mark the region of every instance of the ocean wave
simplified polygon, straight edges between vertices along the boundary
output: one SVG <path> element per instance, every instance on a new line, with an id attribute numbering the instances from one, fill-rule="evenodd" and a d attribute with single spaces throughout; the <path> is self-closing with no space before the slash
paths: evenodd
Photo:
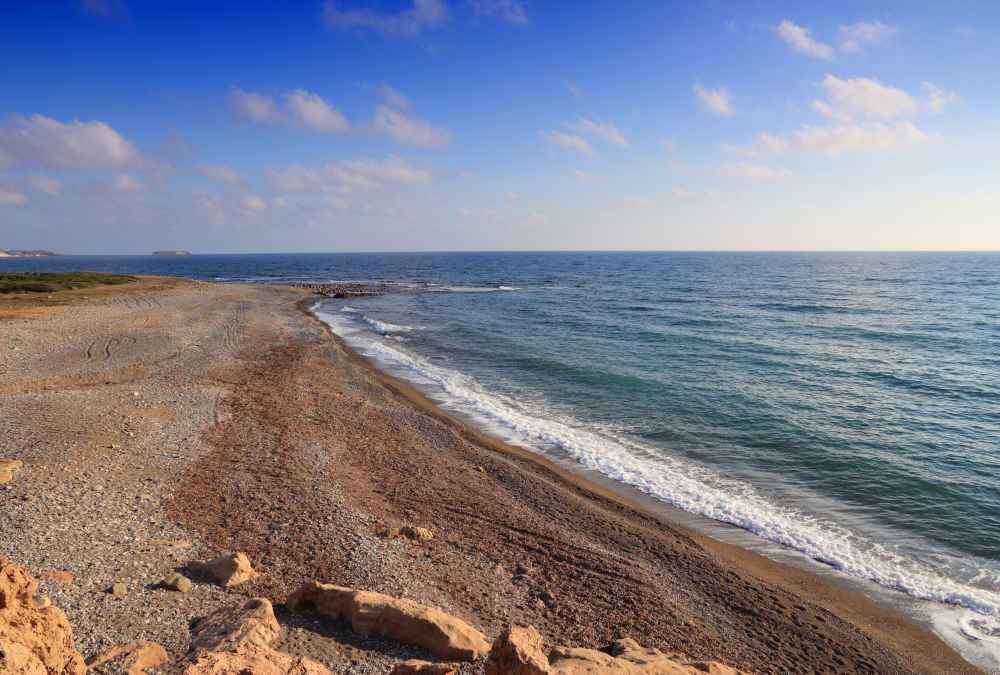
<path id="1" fill-rule="evenodd" d="M 507 439 L 542 452 L 554 447 L 586 468 L 626 484 L 677 508 L 745 529 L 769 541 L 786 546 L 842 572 L 918 598 L 963 608 L 971 613 L 961 617 L 963 633 L 974 632 L 978 641 L 994 641 L 1000 633 L 1000 594 L 960 582 L 919 561 L 904 556 L 894 548 L 875 542 L 834 522 L 773 503 L 747 483 L 722 476 L 705 467 L 658 453 L 630 438 L 604 430 L 592 430 L 584 423 L 537 408 L 528 408 L 517 401 L 486 390 L 478 382 L 463 373 L 440 366 L 383 340 L 362 338 L 351 341 L 365 354 L 444 395 L 444 407 L 469 413 Z M 330 325 L 337 331 L 339 321 Z"/>
<path id="2" fill-rule="evenodd" d="M 370 317 L 366 315 L 362 315 L 362 320 L 373 330 L 381 335 L 386 336 L 409 332 L 416 328 L 412 326 L 398 325 L 378 320 Z"/>
<path id="3" fill-rule="evenodd" d="M 488 287 L 468 286 L 442 286 L 432 285 L 427 288 L 431 292 L 475 293 L 500 292 L 521 290 L 517 287 L 507 286 Z"/>

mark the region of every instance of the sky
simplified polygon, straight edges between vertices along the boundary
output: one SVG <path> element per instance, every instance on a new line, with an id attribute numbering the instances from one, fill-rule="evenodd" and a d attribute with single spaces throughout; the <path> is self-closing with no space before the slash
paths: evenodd
<path id="1" fill-rule="evenodd" d="M 322 0 L 246 3 L 99 1 L 0 2 L 0 248 L 45 248 L 67 253 L 137 253 L 177 248 L 200 252 L 527 250 L 999 250 L 1000 237 L 1000 2 L 765 2 L 719 0 L 602 2 L 539 0 Z"/>

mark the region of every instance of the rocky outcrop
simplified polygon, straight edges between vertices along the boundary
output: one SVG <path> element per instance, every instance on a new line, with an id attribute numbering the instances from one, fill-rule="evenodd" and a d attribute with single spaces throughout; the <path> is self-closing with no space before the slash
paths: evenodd
<path id="1" fill-rule="evenodd" d="M 436 663 L 415 659 L 397 663 L 389 675 L 451 675 L 457 671 L 456 665 L 448 663 Z"/>
<path id="2" fill-rule="evenodd" d="M 273 611 L 273 607 L 269 600 L 255 597 L 239 606 L 220 609 L 202 619 L 194 626 L 191 647 L 191 652 L 218 651 L 227 651 L 238 652 L 249 646 L 256 647 L 268 647 L 279 638 L 281 629 Z"/>
<path id="3" fill-rule="evenodd" d="M 0 485 L 6 484 L 13 480 L 14 472 L 21 468 L 23 464 L 22 460 L 0 458 Z"/>
<path id="4" fill-rule="evenodd" d="M 88 674 L 105 675 L 116 675 L 122 673 L 129 675 L 146 675 L 146 669 L 154 668 L 168 661 L 168 655 L 162 646 L 153 642 L 142 640 L 138 640 L 122 645 L 116 646 L 104 653 L 87 660 Z"/>
<path id="5" fill-rule="evenodd" d="M 38 607 L 34 599 L 39 585 L 26 569 L 0 556 L 0 672 L 24 675 L 83 675 L 86 671 L 84 660 L 74 647 L 72 630 L 63 612 L 54 606 Z"/>
<path id="6" fill-rule="evenodd" d="M 260 649 L 252 648 L 241 653 L 219 652 L 209 652 L 200 656 L 186 668 L 183 675 L 331 675 L 330 671 L 321 664 L 305 657 L 298 657 L 271 649 Z"/>
<path id="7" fill-rule="evenodd" d="M 486 675 L 547 675 L 552 672 L 543 647 L 542 635 L 533 627 L 511 626 L 494 641 L 485 670 Z"/>
<path id="8" fill-rule="evenodd" d="M 464 621 L 435 608 L 373 592 L 361 591 L 329 584 L 313 582 L 304 585 L 289 598 L 288 604 L 293 611 L 314 610 L 327 618 L 349 620 L 354 632 L 363 636 L 378 635 L 421 647 L 441 658 L 465 661 L 471 661 L 487 654 L 491 645 L 482 633 Z"/>
<path id="9" fill-rule="evenodd" d="M 188 566 L 192 573 L 210 580 L 223 587 L 232 587 L 254 579 L 259 575 L 254 570 L 247 555 L 242 552 L 228 552 L 212 560 L 191 562 Z"/>
<path id="10" fill-rule="evenodd" d="M 329 671 L 321 664 L 308 658 L 298 657 L 275 650 L 271 646 L 280 636 L 281 629 L 274 614 L 272 604 L 264 598 L 255 598 L 238 607 L 221 609 L 207 616 L 195 625 L 189 657 L 190 663 L 185 671 L 185 675 L 244 675 L 248 673 L 255 675 L 329 675 Z"/>
<path id="11" fill-rule="evenodd" d="M 626 638 L 615 642 L 605 651 L 581 648 L 555 647 L 549 655 L 552 675 L 589 675 L 593 674 L 614 675 L 691 675 L 707 673 L 715 675 L 742 675 L 740 671 L 716 662 L 692 661 L 675 654 L 666 654 L 656 649 L 644 648 L 633 640 Z"/>

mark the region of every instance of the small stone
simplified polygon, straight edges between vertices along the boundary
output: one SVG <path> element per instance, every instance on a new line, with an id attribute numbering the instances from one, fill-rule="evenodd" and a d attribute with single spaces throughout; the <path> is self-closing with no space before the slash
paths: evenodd
<path id="1" fill-rule="evenodd" d="M 190 571 L 196 574 L 210 579 L 222 587 L 232 587 L 254 579 L 259 575 L 253 568 L 247 555 L 242 552 L 227 552 L 215 559 L 208 561 L 197 561 L 189 564 Z"/>
<path id="2" fill-rule="evenodd" d="M 5 484 L 13 480 L 14 472 L 22 467 L 23 463 L 21 460 L 0 458 L 0 485 Z"/>
<path id="3" fill-rule="evenodd" d="M 42 609 L 48 607 L 52 604 L 50 599 L 47 595 L 41 594 L 36 594 L 33 598 L 33 603 L 36 609 Z"/>
<path id="4" fill-rule="evenodd" d="M 165 578 L 160 582 L 160 586 L 167 589 L 178 591 L 185 594 L 193 588 L 193 582 L 181 573 L 175 572 Z"/>
<path id="5" fill-rule="evenodd" d="M 75 575 L 67 571 L 51 570 L 42 574 L 42 578 L 46 580 L 63 584 L 71 584 L 75 582 Z"/>
<path id="6" fill-rule="evenodd" d="M 556 598 L 550 591 L 543 589 L 539 594 L 539 599 L 544 603 L 546 607 L 550 608 L 554 608 L 556 604 Z"/>
<path id="7" fill-rule="evenodd" d="M 116 597 L 121 597 L 127 595 L 127 587 L 125 583 L 121 582 L 115 582 L 107 591 L 112 595 Z"/>

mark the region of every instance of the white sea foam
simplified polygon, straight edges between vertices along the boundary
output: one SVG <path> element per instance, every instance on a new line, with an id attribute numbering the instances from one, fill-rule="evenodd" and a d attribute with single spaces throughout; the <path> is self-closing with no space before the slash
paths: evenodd
<path id="1" fill-rule="evenodd" d="M 502 292 L 503 291 L 515 291 L 520 288 L 508 286 L 487 287 L 465 286 L 442 286 L 432 285 L 427 289 L 432 292 L 474 293 Z"/>
<path id="2" fill-rule="evenodd" d="M 381 335 L 386 336 L 413 331 L 415 327 L 403 325 L 398 325 L 378 320 L 370 317 L 366 315 L 362 315 L 362 320 L 373 330 Z"/>
<path id="3" fill-rule="evenodd" d="M 980 663 L 1000 665 L 1000 594 L 954 580 L 925 564 L 902 555 L 891 547 L 874 542 L 836 523 L 771 502 L 747 483 L 723 477 L 707 468 L 655 452 L 622 435 L 589 429 L 585 423 L 527 407 L 500 394 L 488 392 L 470 377 L 427 360 L 377 338 L 367 337 L 346 322 L 332 317 L 331 327 L 367 355 L 444 396 L 443 406 L 469 413 L 509 440 L 542 452 L 554 446 L 586 468 L 634 487 L 647 494 L 683 510 L 737 526 L 770 541 L 787 546 L 854 577 L 865 579 L 920 599 L 948 604 L 934 622 L 939 632 L 952 640 L 961 634 Z"/>

